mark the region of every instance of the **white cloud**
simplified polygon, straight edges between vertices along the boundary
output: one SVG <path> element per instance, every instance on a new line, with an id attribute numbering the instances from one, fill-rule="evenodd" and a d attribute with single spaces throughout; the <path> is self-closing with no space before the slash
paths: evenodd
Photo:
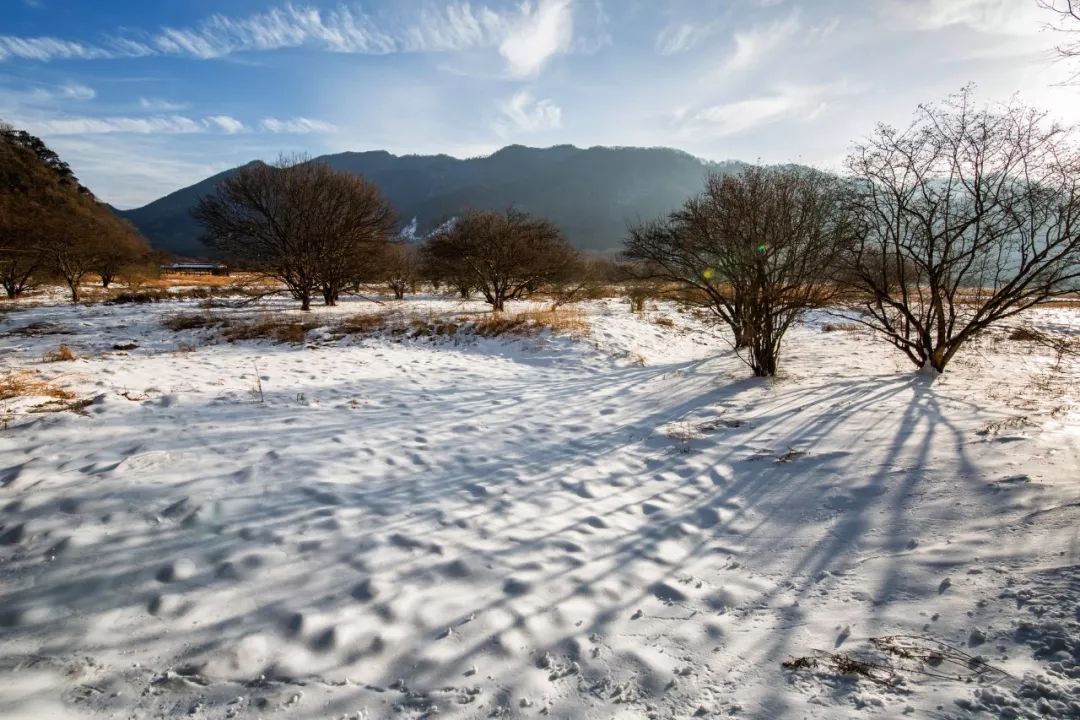
<path id="1" fill-rule="evenodd" d="M 314 133 L 331 133 L 336 131 L 336 127 L 331 124 L 322 121 L 301 117 L 290 119 L 280 119 L 272 117 L 266 117 L 261 122 L 261 127 L 268 132 L 277 133 L 305 134 Z"/>
<path id="2" fill-rule="evenodd" d="M 365 13 L 359 3 L 341 4 L 332 10 L 288 3 L 279 7 L 237 19 L 217 14 L 189 28 L 164 27 L 153 33 L 121 34 L 96 44 L 73 42 L 51 37 L 24 38 L 0 34 L 0 61 L 11 58 L 37 60 L 114 58 L 171 55 L 210 59 L 242 52 L 267 51 L 284 48 L 309 47 L 324 51 L 363 54 L 386 54 L 402 52 L 439 52 L 496 47 L 505 59 L 509 73 L 519 78 L 536 74 L 553 55 L 569 51 L 572 43 L 572 0 L 536 0 L 502 11 L 464 1 L 451 3 L 439 8 L 426 7 L 414 16 L 400 21 L 377 21 Z"/>
<path id="3" fill-rule="evenodd" d="M 516 77 L 527 77 L 536 75 L 553 55 L 568 52 L 572 41 L 573 23 L 570 0 L 540 0 L 535 7 L 526 4 L 522 5 L 522 17 L 515 23 L 499 46 L 499 52 L 505 58 L 510 74 Z"/>
<path id="4" fill-rule="evenodd" d="M 725 71 L 731 72 L 745 69 L 757 63 L 772 51 L 782 46 L 792 38 L 800 27 L 798 13 L 796 10 L 784 18 L 766 25 L 760 25 L 734 34 L 734 50 L 722 66 Z"/>
<path id="5" fill-rule="evenodd" d="M 520 91 L 504 102 L 500 104 L 500 117 L 493 126 L 502 137 L 516 132 L 525 133 L 533 133 L 557 129 L 562 125 L 562 109 L 549 99 L 536 100 L 528 91 Z"/>
<path id="6" fill-rule="evenodd" d="M 217 128 L 228 134 L 233 134 L 245 131 L 246 127 L 242 122 L 228 115 L 216 115 L 205 118 L 203 122 L 208 127 Z"/>

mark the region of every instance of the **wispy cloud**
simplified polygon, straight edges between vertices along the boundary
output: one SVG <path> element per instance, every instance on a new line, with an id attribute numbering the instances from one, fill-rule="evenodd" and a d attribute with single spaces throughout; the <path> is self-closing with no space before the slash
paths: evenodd
<path id="1" fill-rule="evenodd" d="M 116 116 L 110 117 L 68 117 L 26 121 L 20 124 L 28 125 L 32 130 L 44 135 L 78 135 L 120 133 L 147 134 L 153 133 L 160 134 L 195 133 L 207 131 L 207 125 L 189 117 L 173 115 L 171 116 L 139 117 Z"/>
<path id="2" fill-rule="evenodd" d="M 661 30 L 656 39 L 656 51 L 663 55 L 673 55 L 689 51 L 716 32 L 718 27 L 712 23 L 697 23 L 672 23 Z"/>
<path id="3" fill-rule="evenodd" d="M 176 112 L 187 108 L 189 104 L 164 100 L 165 99 L 140 97 L 138 103 L 140 109 L 156 112 Z"/>
<path id="4" fill-rule="evenodd" d="M 797 10 L 783 18 L 768 24 L 755 26 L 751 28 L 734 34 L 734 49 L 724 64 L 723 70 L 730 72 L 746 69 L 760 61 L 772 51 L 790 41 L 800 27 L 798 12 Z"/>
<path id="5" fill-rule="evenodd" d="M 273 133 L 308 134 L 313 133 L 331 133 L 336 131 L 336 127 L 332 124 L 317 120 L 301 117 L 290 119 L 280 119 L 271 117 L 262 118 L 260 125 L 263 130 Z"/>
<path id="6" fill-rule="evenodd" d="M 983 33 L 1000 35 L 1031 34 L 1034 28 L 1041 26 L 1047 19 L 1035 2 L 1021 2 L 1017 0 L 892 0 L 890 4 L 893 12 L 906 20 L 912 25 L 924 30 L 937 30 L 953 26 L 964 26 Z"/>
<path id="7" fill-rule="evenodd" d="M 499 135 L 504 137 L 515 133 L 532 133 L 561 128 L 562 122 L 562 109 L 549 99 L 536 99 L 527 91 L 520 91 L 504 102 L 500 104 L 500 116 L 493 126 Z"/>
<path id="8" fill-rule="evenodd" d="M 70 100 L 91 100 L 96 97 L 96 93 L 94 89 L 85 85 L 74 83 L 70 83 L 59 86 L 53 87 L 39 87 L 31 91 L 30 95 L 34 100 L 41 101 Z"/>
<path id="9" fill-rule="evenodd" d="M 784 120 L 802 122 L 808 122 L 818 118 L 828 109 L 830 98 L 852 92 L 845 84 L 835 85 L 797 85 L 781 87 L 775 93 L 709 106 L 691 115 L 684 111 L 676 120 L 682 120 L 689 116 L 689 126 L 717 137 L 731 136 Z"/>
<path id="10" fill-rule="evenodd" d="M 20 119 L 18 123 L 46 136 L 60 136 L 114 134 L 198 134 L 202 133 L 231 134 L 258 132 L 304 134 L 334 132 L 336 127 L 323 121 L 302 117 L 290 119 L 265 118 L 253 127 L 232 116 L 223 114 L 201 117 L 173 114 L 172 115 L 88 117 L 82 116 L 48 117 Z"/>
<path id="11" fill-rule="evenodd" d="M 163 27 L 153 33 L 123 33 L 96 43 L 70 41 L 52 37 L 22 37 L 0 34 L 0 61 L 12 58 L 33 60 L 127 58 L 161 55 L 214 59 L 238 53 L 305 47 L 331 52 L 366 54 L 385 54 L 405 52 L 440 52 L 497 47 L 511 75 L 521 77 L 535 75 L 553 55 L 569 51 L 572 44 L 572 0 L 540 0 L 522 3 L 506 11 L 459 1 L 437 9 L 429 7 L 402 21 L 377 20 L 364 12 L 360 4 L 342 4 L 332 9 L 290 4 L 237 19 L 217 13 L 194 26 L 185 28 Z"/>
<path id="12" fill-rule="evenodd" d="M 112 57 L 113 53 L 103 48 L 82 43 L 47 37 L 24 38 L 0 34 L 0 61 L 13 57 L 33 60 L 46 61 L 56 59 L 94 59 Z"/>

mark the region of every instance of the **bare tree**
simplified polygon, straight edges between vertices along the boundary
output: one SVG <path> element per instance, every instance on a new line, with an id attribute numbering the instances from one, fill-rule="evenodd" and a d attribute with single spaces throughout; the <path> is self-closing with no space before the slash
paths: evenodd
<path id="1" fill-rule="evenodd" d="M 1080 159 L 1069 130 L 1047 121 L 1046 113 L 1014 103 L 997 107 L 974 107 L 970 87 L 941 104 L 922 105 L 911 125 L 902 131 L 883 125 L 846 160 L 852 180 L 852 207 L 862 226 L 862 237 L 846 264 L 849 282 L 865 296 L 860 304 L 866 324 L 883 334 L 917 366 L 942 372 L 963 344 L 993 323 L 1075 289 L 1080 275 Z"/>
<path id="2" fill-rule="evenodd" d="M 836 285 L 828 280 L 828 270 L 852 238 L 853 228 L 844 209 L 842 184 L 835 178 L 809 168 L 793 167 L 772 168 L 748 167 L 738 175 L 710 176 L 706 191 L 666 218 L 631 227 L 625 247 L 625 256 L 643 263 L 640 277 L 669 283 L 685 299 L 707 308 L 732 330 L 734 348 L 747 351 L 744 360 L 758 377 L 776 374 L 782 339 L 789 328 L 805 311 L 827 304 L 836 294 Z"/>
<path id="3" fill-rule="evenodd" d="M 421 275 L 421 261 L 419 247 L 406 241 L 397 241 L 388 244 L 384 249 L 381 274 L 397 300 L 402 300 L 407 292 L 414 292 Z"/>
<path id="4" fill-rule="evenodd" d="M 118 218 L 113 231 L 109 236 L 109 242 L 99 248 L 93 270 L 100 277 L 103 288 L 108 288 L 121 272 L 137 263 L 150 252 L 150 247 L 130 222 Z"/>
<path id="5" fill-rule="evenodd" d="M 496 312 L 503 310 L 507 301 L 522 298 L 548 284 L 560 281 L 575 271 L 580 261 L 580 254 L 570 246 L 560 230 L 552 222 L 510 208 L 504 213 L 468 210 L 451 225 L 445 226 L 430 237 L 424 251 L 436 265 L 448 268 L 446 275 L 477 288 Z"/>
<path id="6" fill-rule="evenodd" d="M 1073 58 L 1080 57 L 1080 0 L 1037 0 L 1038 6 L 1056 16 L 1055 21 L 1047 24 L 1048 29 L 1063 35 L 1065 39 L 1056 48 L 1059 55 L 1064 58 Z"/>
<path id="7" fill-rule="evenodd" d="M 321 294 L 326 305 L 334 305 L 344 289 L 358 283 L 369 270 L 373 259 L 395 225 L 395 214 L 376 186 L 363 179 L 302 158 L 282 159 L 276 165 L 250 164 L 222 182 L 214 194 L 201 199 L 193 215 L 203 224 L 206 244 L 223 255 L 236 258 L 265 275 L 280 280 L 307 311 L 314 296 Z"/>

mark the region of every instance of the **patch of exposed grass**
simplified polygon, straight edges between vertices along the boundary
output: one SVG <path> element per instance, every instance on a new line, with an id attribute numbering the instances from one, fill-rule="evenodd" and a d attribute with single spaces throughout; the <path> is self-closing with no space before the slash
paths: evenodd
<path id="1" fill-rule="evenodd" d="M 73 400 L 76 396 L 71 392 L 43 380 L 34 371 L 20 370 L 0 376 L 0 402 L 21 397 L 48 397 L 57 400 Z"/>

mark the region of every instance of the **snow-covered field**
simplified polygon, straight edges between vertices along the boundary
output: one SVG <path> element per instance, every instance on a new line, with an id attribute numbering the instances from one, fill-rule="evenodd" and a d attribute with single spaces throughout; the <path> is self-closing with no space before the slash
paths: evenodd
<path id="1" fill-rule="evenodd" d="M 591 327 L 586 337 L 337 338 L 316 328 L 303 345 L 220 341 L 212 330 L 168 331 L 162 319 L 197 309 L 191 301 L 135 306 L 41 304 L 0 313 L 0 375 L 20 369 L 90 402 L 78 412 L 29 413 L 48 398 L 15 398 L 0 404 L 7 426 L 0 434 L 0 718 L 132 717 L 265 718 L 613 718 L 1080 717 L 1080 367 L 1039 345 L 988 335 L 975 344 L 933 385 L 887 344 L 863 332 L 822 330 L 834 318 L 816 314 L 790 333 L 779 379 L 756 380 L 709 327 L 667 305 L 636 315 L 615 299 L 581 305 Z M 1080 310 L 1046 309 L 1015 320 L 1057 333 L 1080 333 Z M 870 639 L 901 634 L 923 638 L 904 647 L 931 648 L 936 640 L 960 651 L 907 657 L 873 648 Z M 844 675 L 822 651 L 842 658 L 877 658 L 896 673 L 863 665 Z M 429 315 L 465 307 L 455 301 L 428 298 L 405 302 Z M 79 357 L 71 362 L 42 362 L 62 341 Z M 353 300 L 318 317 L 345 316 L 371 307 Z M 818 656 L 818 668 L 784 669 L 782 661 Z"/>

